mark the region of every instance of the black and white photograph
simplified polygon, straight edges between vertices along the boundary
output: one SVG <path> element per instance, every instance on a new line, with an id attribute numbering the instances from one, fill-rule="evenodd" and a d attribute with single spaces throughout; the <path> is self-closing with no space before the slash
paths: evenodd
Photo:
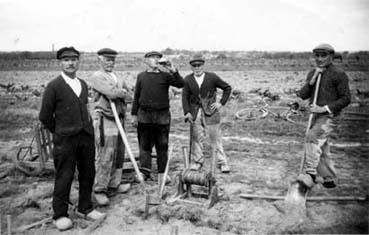
<path id="1" fill-rule="evenodd" d="M 56 234 L 200 235 L 265 234 L 369 234 L 369 0 L 363 0 L 128 0 L 31 0 L 0 0 L 0 234 Z"/>

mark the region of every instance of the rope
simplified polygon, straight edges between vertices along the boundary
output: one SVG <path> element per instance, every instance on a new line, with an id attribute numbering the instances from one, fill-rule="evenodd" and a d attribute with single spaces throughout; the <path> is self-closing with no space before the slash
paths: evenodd
<path id="1" fill-rule="evenodd" d="M 209 186 L 209 182 L 211 175 L 208 171 L 208 173 L 197 172 L 192 170 L 184 170 L 182 173 L 182 179 L 183 183 L 198 185 L 203 186 Z"/>

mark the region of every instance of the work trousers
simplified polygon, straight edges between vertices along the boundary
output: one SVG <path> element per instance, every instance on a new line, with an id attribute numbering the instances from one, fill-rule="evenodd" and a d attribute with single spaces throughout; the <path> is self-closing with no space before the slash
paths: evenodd
<path id="1" fill-rule="evenodd" d="M 93 122 L 95 134 L 96 160 L 96 174 L 94 188 L 94 193 L 107 193 L 109 187 L 115 189 L 119 187 L 121 180 L 122 176 L 125 148 L 124 144 L 120 136 L 118 128 L 114 119 L 108 118 L 101 114 L 97 114 Z M 121 123 L 124 128 L 124 122 L 122 119 Z"/>
<path id="2" fill-rule="evenodd" d="M 148 169 L 148 172 L 142 172 L 147 175 L 149 171 L 151 171 L 152 160 L 151 157 L 152 147 L 155 146 L 157 157 L 158 173 L 164 173 L 166 165 L 168 158 L 168 150 L 169 136 L 170 124 L 139 123 L 137 128 L 140 148 L 140 157 L 139 155 L 141 169 Z"/>
<path id="3" fill-rule="evenodd" d="M 54 214 L 53 218 L 57 219 L 61 217 L 68 217 L 68 206 L 71 187 L 74 176 L 76 165 L 78 169 L 79 193 L 78 211 L 84 214 L 86 214 L 93 210 L 92 206 L 91 197 L 92 190 L 95 174 L 95 156 L 94 139 L 93 135 L 90 135 L 83 131 L 82 131 L 77 134 L 72 136 L 62 136 L 55 134 L 53 135 L 54 151 L 55 180 L 52 207 L 53 205 Z"/>
<path id="4" fill-rule="evenodd" d="M 304 171 L 305 173 L 322 177 L 324 181 L 331 181 L 336 179 L 336 172 L 333 161 L 330 155 L 330 151 L 329 140 L 331 134 L 334 129 L 335 125 L 335 120 L 327 115 L 323 115 L 315 118 L 313 122 L 312 128 L 308 132 L 306 138 L 305 145 L 306 157 L 304 163 Z"/>
<path id="5" fill-rule="evenodd" d="M 205 138 L 208 131 L 212 153 L 216 154 L 217 164 L 220 165 L 227 165 L 228 161 L 222 145 L 222 136 L 220 128 L 220 124 L 206 124 L 205 121 L 204 116 L 202 111 L 199 111 L 198 117 L 196 119 L 192 125 L 191 123 L 193 129 L 192 132 L 191 161 L 202 164 L 204 163 L 204 155 L 203 153 Z"/>

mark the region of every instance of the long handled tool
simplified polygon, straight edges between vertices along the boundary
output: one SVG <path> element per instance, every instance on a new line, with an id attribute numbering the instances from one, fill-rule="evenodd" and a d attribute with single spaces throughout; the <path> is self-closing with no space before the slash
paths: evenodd
<path id="1" fill-rule="evenodd" d="M 315 106 L 317 102 L 317 100 L 319 93 L 320 83 L 321 77 L 321 73 L 319 73 L 318 76 L 316 83 L 315 88 L 314 94 L 313 101 L 312 105 Z M 314 113 L 310 113 L 309 116 L 308 123 L 306 128 L 305 137 L 305 143 L 306 141 L 306 137 L 311 127 L 314 116 Z M 306 147 L 304 147 L 304 154 L 302 160 L 300 164 L 300 168 L 299 172 L 301 173 L 303 169 L 304 162 L 306 157 Z"/>
<path id="2" fill-rule="evenodd" d="M 161 183 L 159 193 L 159 198 L 162 198 L 163 196 L 164 188 L 166 183 L 166 179 L 169 171 L 169 167 L 170 161 L 172 157 L 171 155 L 172 155 L 173 146 L 171 145 L 170 145 L 168 153 L 168 158 L 164 174 L 162 179 L 160 183 Z"/>
<path id="3" fill-rule="evenodd" d="M 126 135 L 124 131 L 117 112 L 115 104 L 113 101 L 110 101 L 110 103 L 118 129 L 124 144 L 125 144 L 126 149 L 129 157 L 131 161 L 135 171 L 137 175 L 137 177 L 142 187 L 144 193 L 146 194 L 146 189 L 144 180 L 142 175 L 140 171 L 139 170 L 138 166 L 131 149 Z"/>
<path id="4" fill-rule="evenodd" d="M 301 186 L 299 182 L 292 182 L 288 190 L 287 194 L 285 198 L 285 202 L 290 203 L 298 204 L 302 204 L 305 205 L 307 195 L 307 191 L 305 188 Z M 315 86 L 313 101 L 312 105 L 315 106 L 317 102 L 317 100 L 319 93 L 320 83 L 321 77 L 321 73 L 319 73 L 318 76 Z M 306 142 L 306 137 L 311 127 L 314 116 L 314 113 L 310 113 L 308 123 L 306 129 L 305 138 L 304 143 L 307 143 Z M 306 157 L 306 145 L 304 144 L 304 153 L 300 163 L 299 173 L 302 173 L 304 164 Z"/>

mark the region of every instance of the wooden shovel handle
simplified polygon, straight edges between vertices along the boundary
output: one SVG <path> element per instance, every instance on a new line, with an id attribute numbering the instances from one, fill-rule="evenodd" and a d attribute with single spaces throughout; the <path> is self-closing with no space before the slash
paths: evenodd
<path id="1" fill-rule="evenodd" d="M 125 145 L 129 157 L 131 161 L 138 178 L 138 179 L 145 190 L 145 185 L 143 177 L 139 169 L 136 161 L 133 154 L 131 149 L 126 135 L 124 131 L 117 112 L 115 104 L 113 101 L 110 101 L 110 104 L 114 115 L 115 121 L 122 139 Z"/>

